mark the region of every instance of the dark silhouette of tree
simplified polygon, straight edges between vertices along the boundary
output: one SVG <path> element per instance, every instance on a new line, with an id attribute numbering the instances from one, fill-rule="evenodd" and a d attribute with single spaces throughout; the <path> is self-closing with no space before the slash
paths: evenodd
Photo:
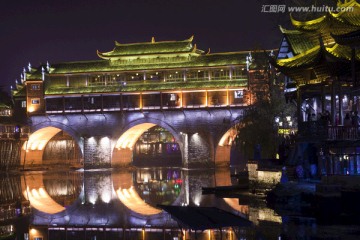
<path id="1" fill-rule="evenodd" d="M 282 141 L 283 136 L 278 134 L 278 127 L 275 121 L 275 117 L 281 117 L 292 116 L 292 122 L 296 121 L 295 117 L 296 107 L 293 103 L 286 103 L 283 88 L 284 81 L 281 79 L 283 76 L 275 73 L 274 70 L 267 69 L 269 90 L 268 94 L 264 96 L 263 94 L 256 96 L 257 101 L 247 110 L 243 118 L 239 121 L 238 130 L 238 134 L 236 138 L 236 146 L 241 148 L 242 150 L 246 149 L 246 153 L 244 157 L 247 159 L 254 159 L 254 152 L 256 148 L 261 147 L 261 158 L 275 158 L 279 145 Z"/>
<path id="2" fill-rule="evenodd" d="M 13 104 L 11 95 L 5 90 L 5 86 L 0 86 L 0 103 L 2 103 L 8 106 L 12 106 Z"/>

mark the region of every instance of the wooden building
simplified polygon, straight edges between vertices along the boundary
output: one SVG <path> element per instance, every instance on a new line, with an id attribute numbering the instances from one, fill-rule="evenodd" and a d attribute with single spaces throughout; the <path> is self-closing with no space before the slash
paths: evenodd
<path id="1" fill-rule="evenodd" d="M 279 51 L 277 59 L 272 62 L 279 70 L 287 76 L 285 93 L 288 98 L 297 105 L 298 125 L 298 147 L 289 161 L 294 164 L 303 164 L 310 175 L 340 174 L 344 175 L 360 173 L 360 134 L 358 114 L 360 110 L 360 54 L 358 50 L 360 25 L 360 4 L 353 0 L 348 0 L 344 2 L 338 1 L 339 12 L 328 12 L 318 18 L 305 21 L 301 21 L 291 18 L 293 30 L 280 28 L 284 36 Z"/>

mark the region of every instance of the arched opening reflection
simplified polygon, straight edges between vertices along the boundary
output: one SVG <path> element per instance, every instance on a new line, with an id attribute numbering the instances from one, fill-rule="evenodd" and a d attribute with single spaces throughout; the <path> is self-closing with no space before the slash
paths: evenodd
<path id="1" fill-rule="evenodd" d="M 136 171 L 135 182 L 135 187 L 141 198 L 146 202 L 154 206 L 158 204 L 168 205 L 172 205 L 176 201 L 180 194 L 182 187 L 183 181 L 180 169 L 171 169 L 167 168 L 165 169 L 139 169 Z"/>
<path id="2" fill-rule="evenodd" d="M 53 173 L 35 174 L 31 174 L 25 175 L 22 179 L 22 191 L 25 198 L 30 201 L 30 205 L 36 209 L 42 212 L 49 214 L 54 214 L 59 213 L 65 210 L 65 208 L 71 205 L 78 199 L 80 194 L 82 190 L 83 174 L 79 172 L 51 172 Z"/>
<path id="3" fill-rule="evenodd" d="M 226 168 L 228 169 L 218 169 L 215 173 L 215 178 L 216 186 L 228 186 L 233 185 L 233 184 L 231 176 L 230 169 Z M 223 198 L 224 202 L 232 209 L 237 212 L 247 215 L 249 214 L 249 206 L 247 205 L 241 204 L 241 200 L 238 198 Z"/>
<path id="4" fill-rule="evenodd" d="M 155 206 L 159 204 L 174 205 L 180 196 L 182 188 L 182 181 L 180 169 L 139 169 L 131 173 L 129 172 L 112 172 L 113 185 L 117 196 L 122 203 L 130 210 L 135 213 L 146 216 L 158 214 L 163 212 Z"/>
<path id="5" fill-rule="evenodd" d="M 82 156 L 80 148 L 75 140 L 67 133 L 58 128 L 52 127 L 47 127 L 39 130 L 31 134 L 28 140 L 24 142 L 21 153 L 21 158 L 22 162 L 26 167 L 43 166 L 48 166 L 50 167 L 56 165 L 79 167 L 83 166 Z"/>

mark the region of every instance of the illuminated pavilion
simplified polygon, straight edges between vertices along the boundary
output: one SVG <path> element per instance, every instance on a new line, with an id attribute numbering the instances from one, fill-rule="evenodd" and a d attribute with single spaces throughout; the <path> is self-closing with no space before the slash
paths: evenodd
<path id="1" fill-rule="evenodd" d="M 13 92 L 15 103 L 15 108 L 28 116 L 46 114 L 52 114 L 82 112 L 122 111 L 180 108 L 189 108 L 216 107 L 236 105 L 245 105 L 254 100 L 249 90 L 260 91 L 268 91 L 261 82 L 266 83 L 263 68 L 259 69 L 252 53 L 244 52 L 210 53 L 210 49 L 206 52 L 197 48 L 192 37 L 182 41 L 156 41 L 153 37 L 150 42 L 124 44 L 116 41 L 114 49 L 108 52 L 96 51 L 100 60 L 59 63 L 57 64 L 44 64 L 35 68 L 31 64 L 22 71 L 21 81 Z"/>
<path id="2" fill-rule="evenodd" d="M 332 174 L 349 175 L 360 174 L 360 136 L 357 122 L 351 126 L 344 126 L 344 117 L 348 114 L 355 119 L 356 112 L 360 112 L 359 76 L 360 54 L 357 49 L 359 45 L 360 17 L 360 4 L 353 0 L 339 1 L 337 6 L 345 10 L 340 12 L 329 12 L 318 18 L 306 21 L 299 21 L 291 17 L 291 21 L 294 29 L 290 30 L 280 27 L 283 37 L 277 58 L 273 63 L 279 70 L 287 76 L 285 94 L 288 99 L 297 104 L 297 113 L 299 124 L 299 143 L 296 150 L 289 161 L 294 164 L 303 164 L 312 175 L 321 174 L 319 175 Z"/>

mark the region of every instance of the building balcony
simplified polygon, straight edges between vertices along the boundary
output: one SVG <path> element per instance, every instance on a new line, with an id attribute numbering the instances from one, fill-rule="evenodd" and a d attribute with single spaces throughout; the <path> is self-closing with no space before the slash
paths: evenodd
<path id="1" fill-rule="evenodd" d="M 352 126 L 344 126 L 340 125 L 336 126 L 327 125 L 327 123 L 323 121 L 319 120 L 320 121 L 311 121 L 299 123 L 298 128 L 298 135 L 300 140 L 307 141 L 315 142 L 322 141 L 355 141 L 360 140 L 360 128 Z"/>

